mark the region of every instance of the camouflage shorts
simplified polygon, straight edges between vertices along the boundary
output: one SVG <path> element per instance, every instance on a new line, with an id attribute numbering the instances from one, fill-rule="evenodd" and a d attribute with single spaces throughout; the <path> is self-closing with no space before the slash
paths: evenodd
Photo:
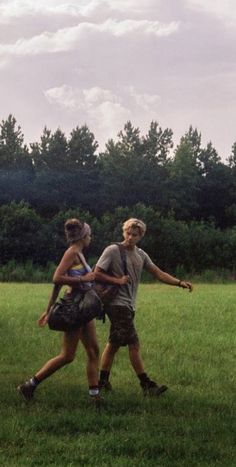
<path id="1" fill-rule="evenodd" d="M 135 315 L 134 311 L 127 307 L 123 306 L 115 305 L 117 306 L 111 306 L 107 307 L 106 312 L 111 322 L 109 340 L 110 343 L 120 346 L 124 346 L 132 344 L 135 344 L 139 342 L 138 336 L 134 324 L 134 315 Z"/>

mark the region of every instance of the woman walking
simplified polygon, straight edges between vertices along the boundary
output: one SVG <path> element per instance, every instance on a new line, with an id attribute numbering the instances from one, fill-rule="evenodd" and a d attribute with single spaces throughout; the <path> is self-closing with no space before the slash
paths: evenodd
<path id="1" fill-rule="evenodd" d="M 55 271 L 53 278 L 54 287 L 46 310 L 39 319 L 38 324 L 42 327 L 46 325 L 50 309 L 57 299 L 60 290 L 63 285 L 69 286 L 65 294 L 65 298 L 73 296 L 77 291 L 86 290 L 91 287 L 94 279 L 94 274 L 83 256 L 83 249 L 89 245 L 91 240 L 91 230 L 89 225 L 74 218 L 66 221 L 65 226 L 65 233 L 69 245 Z M 98 373 L 98 367 L 99 351 L 94 320 L 85 325 L 72 331 L 63 333 L 61 350 L 59 354 L 46 362 L 40 370 L 36 372 L 34 376 L 23 384 L 17 387 L 18 391 L 26 401 L 30 401 L 33 397 L 36 389 L 40 383 L 62 367 L 74 360 L 79 341 L 81 341 L 87 353 L 87 376 L 89 388 L 89 394 L 93 401 L 99 402 Z"/>

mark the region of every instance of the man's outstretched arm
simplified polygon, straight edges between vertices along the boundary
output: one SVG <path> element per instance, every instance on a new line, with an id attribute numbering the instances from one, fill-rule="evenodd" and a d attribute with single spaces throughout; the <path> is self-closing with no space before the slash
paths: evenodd
<path id="1" fill-rule="evenodd" d="M 148 271 L 151 273 L 154 278 L 164 283 L 175 286 L 178 286 L 182 288 L 187 289 L 191 292 L 193 289 L 192 283 L 188 281 L 182 280 L 180 280 L 162 270 L 155 265 L 152 265 L 148 267 Z"/>

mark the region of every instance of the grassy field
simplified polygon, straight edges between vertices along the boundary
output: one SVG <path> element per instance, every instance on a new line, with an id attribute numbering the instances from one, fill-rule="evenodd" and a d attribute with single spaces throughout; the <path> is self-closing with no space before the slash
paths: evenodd
<path id="1" fill-rule="evenodd" d="M 36 320 L 45 306 L 50 290 L 50 285 L 32 284 L 0 284 L 0 357 L 1 361 L 0 382 L 0 410 L 1 414 L 0 433 L 0 466 L 91 466 L 95 467 L 202 466 L 236 467 L 235 436 L 235 302 L 236 290 L 234 284 L 214 285 L 198 284 L 192 294 L 177 288 L 158 284 L 142 285 L 139 292 L 136 322 L 139 332 L 146 369 L 152 378 L 169 386 L 167 393 L 158 399 L 143 398 L 137 380 L 128 363 L 127 349 L 122 348 L 117 356 L 112 373 L 111 381 L 114 387 L 114 392 L 105 396 L 106 405 L 99 413 L 91 406 L 87 394 L 87 384 L 85 374 L 85 354 L 80 346 L 75 361 L 40 385 L 33 403 L 27 405 L 17 395 L 16 386 L 30 376 L 50 357 L 56 354 L 60 347 L 60 334 L 37 327 Z M 98 322 L 97 331 L 101 350 L 105 343 L 109 325 Z"/>

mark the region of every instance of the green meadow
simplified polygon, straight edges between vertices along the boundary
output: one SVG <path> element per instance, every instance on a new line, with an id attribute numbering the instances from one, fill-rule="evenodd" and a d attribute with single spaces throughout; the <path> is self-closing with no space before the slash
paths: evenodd
<path id="1" fill-rule="evenodd" d="M 65 466 L 122 467 L 175 466 L 236 467 L 235 433 L 235 375 L 235 327 L 236 289 L 234 284 L 197 284 L 193 293 L 174 287 L 158 284 L 141 284 L 139 291 L 136 318 L 146 370 L 150 376 L 158 382 L 168 384 L 169 390 L 159 398 L 144 398 L 128 360 L 127 349 L 121 348 L 115 360 L 111 378 L 114 389 L 112 394 L 104 394 L 104 404 L 100 411 L 95 410 L 88 397 L 85 371 L 86 361 L 84 350 L 79 346 L 75 361 L 59 371 L 39 386 L 33 402 L 27 405 L 19 396 L 16 390 L 17 385 L 34 374 L 45 361 L 56 354 L 60 348 L 60 333 L 37 327 L 37 319 L 45 307 L 51 287 L 47 284 L 15 284 L 1 283 L 0 288 L 0 357 L 1 361 L 0 382 L 0 466 Z M 97 322 L 97 332 L 101 351 L 105 343 L 109 324 Z"/>

